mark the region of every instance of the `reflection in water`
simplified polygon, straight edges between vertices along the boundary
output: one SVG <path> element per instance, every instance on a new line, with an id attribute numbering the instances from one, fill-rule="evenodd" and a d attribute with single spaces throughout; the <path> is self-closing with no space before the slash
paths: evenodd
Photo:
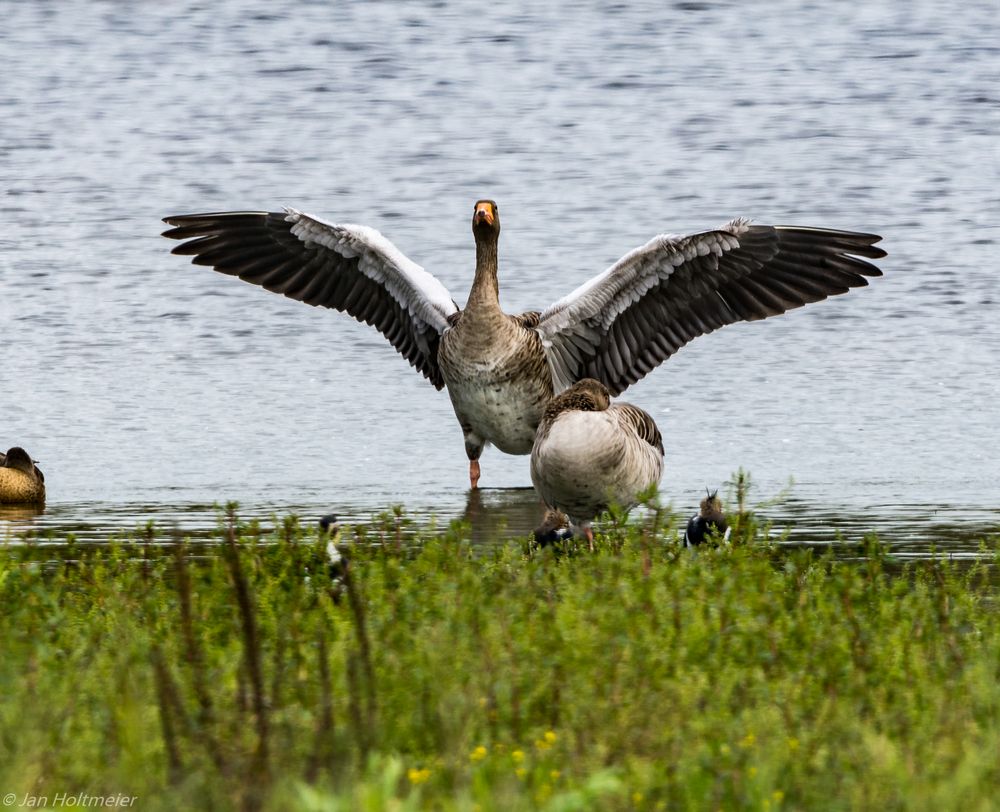
<path id="1" fill-rule="evenodd" d="M 36 527 L 35 518 L 43 514 L 45 509 L 44 505 L 4 505 L 0 504 L 0 539 L 4 538 L 11 533 L 15 533 L 30 530 Z"/>
<path id="2" fill-rule="evenodd" d="M 467 503 L 462 519 L 469 524 L 471 541 L 475 544 L 495 543 L 498 539 L 527 537 L 538 526 L 544 513 L 544 506 L 533 488 L 513 488 L 491 489 L 480 488 L 468 490 Z"/>
<path id="3" fill-rule="evenodd" d="M 774 542 L 795 546 L 857 545 L 873 534 L 902 556 L 923 556 L 934 552 L 960 556 L 976 555 L 982 541 L 1000 534 L 1000 509 L 973 511 L 961 505 L 905 504 L 870 505 L 863 510 L 790 498 L 755 508 L 757 520 Z M 69 533 L 80 543 L 102 544 L 113 538 L 126 538 L 152 524 L 154 541 L 168 544 L 183 538 L 210 542 L 218 539 L 217 531 L 222 520 L 222 508 L 209 504 L 55 504 L 45 510 L 23 507 L 0 507 L 0 543 L 31 541 L 56 546 L 65 545 Z M 444 506 L 407 508 L 402 514 L 400 536 L 412 539 L 439 531 L 453 520 L 461 520 L 468 528 L 468 538 L 477 547 L 530 537 L 545 513 L 542 504 L 532 488 L 484 489 L 465 492 L 465 503 L 455 500 Z M 396 527 L 396 513 L 365 504 L 333 504 L 328 500 L 312 503 L 256 505 L 237 509 L 241 521 L 257 520 L 264 531 L 279 525 L 291 513 L 299 517 L 303 526 L 311 529 L 333 507 L 342 526 L 363 529 Z M 690 510 L 687 505 L 676 509 L 674 533 L 681 532 Z M 646 514 L 639 507 L 630 513 L 630 522 L 643 521 Z"/>

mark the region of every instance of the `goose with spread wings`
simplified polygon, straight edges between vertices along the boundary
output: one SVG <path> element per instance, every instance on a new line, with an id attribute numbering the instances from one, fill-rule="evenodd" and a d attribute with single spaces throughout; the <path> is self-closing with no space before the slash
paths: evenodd
<path id="1" fill-rule="evenodd" d="M 735 322 L 766 318 L 864 285 L 882 272 L 868 260 L 884 257 L 878 235 L 818 228 L 760 225 L 738 218 L 716 229 L 683 236 L 659 235 L 545 310 L 509 315 L 500 309 L 498 281 L 499 212 L 495 201 L 481 200 L 475 204 L 472 224 L 476 247 L 476 270 L 466 306 L 461 310 L 439 280 L 412 261 L 376 230 L 360 225 L 330 223 L 297 210 L 224 212 L 167 217 L 166 237 L 183 240 L 172 253 L 193 256 L 192 261 L 303 302 L 339 310 L 376 328 L 437 389 L 447 388 L 464 435 L 471 486 L 476 488 L 480 475 L 479 457 L 489 443 L 509 454 L 529 454 L 548 399 L 584 378 L 594 378 L 616 396 L 696 337 Z"/>

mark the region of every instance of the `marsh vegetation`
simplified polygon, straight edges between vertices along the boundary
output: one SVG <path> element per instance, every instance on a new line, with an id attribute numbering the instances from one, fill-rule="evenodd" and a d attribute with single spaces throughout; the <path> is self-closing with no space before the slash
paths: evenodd
<path id="1" fill-rule="evenodd" d="M 956 561 L 934 555 L 901 563 L 874 538 L 861 548 L 787 549 L 748 519 L 736 524 L 732 546 L 683 550 L 678 541 L 679 518 L 657 511 L 598 535 L 597 550 L 530 551 L 525 540 L 473 548 L 462 523 L 408 543 L 396 515 L 362 532 L 344 528 L 347 567 L 329 567 L 324 535 L 290 516 L 272 531 L 240 520 L 233 508 L 220 520 L 215 543 L 166 544 L 153 527 L 105 545 L 9 545 L 0 554 L 0 790 L 22 796 L 80 791 L 137 795 L 137 809 L 702 809 L 991 808 L 1000 779 L 1000 627 L 996 622 L 997 539 L 984 539 L 978 557 Z"/>

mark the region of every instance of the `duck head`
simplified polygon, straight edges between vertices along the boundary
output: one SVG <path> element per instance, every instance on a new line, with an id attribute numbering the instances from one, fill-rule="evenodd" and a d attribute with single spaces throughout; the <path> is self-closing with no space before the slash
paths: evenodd
<path id="1" fill-rule="evenodd" d="M 31 476 L 35 475 L 35 467 L 31 458 L 23 448 L 19 447 L 13 447 L 7 451 L 6 458 L 3 464 L 4 467 L 18 470 Z"/>
<path id="2" fill-rule="evenodd" d="M 700 507 L 701 511 L 700 515 L 704 518 L 708 518 L 713 517 L 717 514 L 721 516 L 722 512 L 721 502 L 717 495 L 718 491 L 709 491 L 706 487 L 706 497 L 701 500 Z"/>
<path id="3" fill-rule="evenodd" d="M 566 515 L 560 511 L 552 509 L 547 509 L 542 524 L 533 531 L 535 543 L 540 546 L 544 546 L 558 542 L 570 540 L 575 536 L 570 525 L 570 521 Z"/>
<path id="4" fill-rule="evenodd" d="M 495 201 L 484 199 L 476 202 L 472 222 L 474 234 L 478 240 L 484 238 L 497 240 L 500 230 L 500 222 L 498 208 Z"/>

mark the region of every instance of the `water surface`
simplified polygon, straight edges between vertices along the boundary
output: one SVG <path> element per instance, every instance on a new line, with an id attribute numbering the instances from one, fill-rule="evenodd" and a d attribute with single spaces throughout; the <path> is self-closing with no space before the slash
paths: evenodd
<path id="1" fill-rule="evenodd" d="M 192 530 L 215 523 L 214 503 L 236 500 L 251 514 L 336 511 L 362 519 L 396 504 L 446 520 L 466 512 L 467 463 L 448 399 L 415 374 L 379 335 L 341 315 L 304 306 L 170 256 L 159 218 L 170 213 L 293 205 L 326 218 L 374 225 L 464 301 L 475 262 L 469 220 L 474 199 L 491 196 L 501 204 L 501 295 L 508 310 L 544 307 L 655 234 L 703 229 L 742 214 L 770 222 L 870 230 L 884 235 L 886 276 L 865 289 L 764 322 L 734 326 L 698 339 L 625 394 L 658 418 L 668 452 L 663 497 L 684 512 L 741 466 L 753 473 L 762 499 L 794 480 L 793 500 L 772 508 L 778 521 L 799 525 L 845 515 L 850 534 L 871 526 L 924 541 L 955 525 L 974 535 L 997 524 L 1000 333 L 997 263 L 1000 228 L 1000 30 L 994 2 L 966 3 L 960 15 L 932 2 L 848 4 L 701 2 L 575 5 L 420 3 L 221 3 L 208 4 L 35 3 L 10 5 L 1 42 L 0 134 L 0 321 L 3 325 L 0 445 L 28 447 L 48 476 L 49 509 L 32 521 L 44 528 L 127 528 L 151 519 Z M 483 455 L 483 484 L 509 495 L 530 485 L 527 460 L 491 451 Z M 498 502 L 520 528 L 521 498 Z M 0 538 L 24 526 L 0 515 Z"/>

